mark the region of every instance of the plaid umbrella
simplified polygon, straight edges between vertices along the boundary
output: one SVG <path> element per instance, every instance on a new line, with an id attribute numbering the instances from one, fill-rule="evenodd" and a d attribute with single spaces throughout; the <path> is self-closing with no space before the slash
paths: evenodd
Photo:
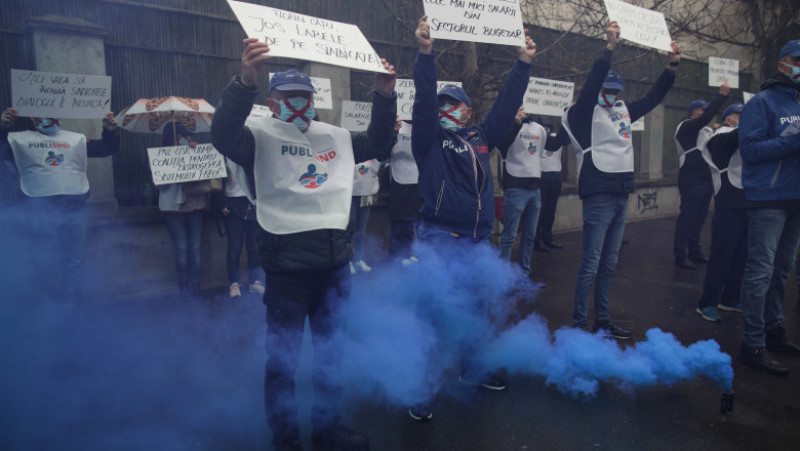
<path id="1" fill-rule="evenodd" d="M 118 122 L 122 128 L 132 132 L 147 133 L 162 133 L 165 125 L 171 122 L 179 123 L 189 130 L 195 133 L 209 131 L 214 109 L 205 99 L 193 99 L 175 96 L 148 99 L 143 98 L 121 112 L 117 117 Z"/>

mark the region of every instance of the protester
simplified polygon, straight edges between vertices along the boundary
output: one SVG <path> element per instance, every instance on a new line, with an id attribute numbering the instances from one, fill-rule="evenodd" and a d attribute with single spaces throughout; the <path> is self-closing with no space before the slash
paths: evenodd
<path id="1" fill-rule="evenodd" d="M 707 158 L 707 152 L 703 152 L 704 144 L 714 132 L 708 125 L 727 99 L 730 89 L 728 83 L 722 83 L 718 93 L 708 104 L 703 100 L 694 100 L 689 104 L 688 115 L 676 128 L 675 139 L 680 165 L 678 184 L 680 196 L 680 212 L 676 222 L 674 240 L 675 266 L 687 269 L 696 269 L 696 263 L 707 263 L 708 261 L 703 255 L 700 243 L 700 235 L 708 213 L 709 205 L 715 189 L 712 184 L 712 167 Z"/>
<path id="2" fill-rule="evenodd" d="M 533 117 L 520 108 L 517 113 L 511 126 L 503 139 L 497 146 L 505 162 L 502 175 L 503 193 L 503 228 L 499 248 L 500 256 L 508 260 L 519 229 L 521 234 L 518 250 L 518 262 L 525 274 L 531 275 L 531 261 L 541 205 L 540 181 L 541 177 L 541 155 L 545 150 L 552 151 L 561 147 L 557 141 L 547 139 L 548 132 L 544 127 L 534 121 Z M 545 284 L 537 283 L 538 288 L 546 288 Z"/>
<path id="3" fill-rule="evenodd" d="M 402 121 L 398 119 L 395 127 L 396 139 L 391 151 L 389 211 L 391 226 L 391 234 L 388 252 L 392 258 L 401 257 L 409 263 L 416 259 L 412 254 L 412 245 L 416 236 L 421 202 L 417 183 L 419 174 L 411 149 L 411 139 L 412 125 L 410 121 Z"/>
<path id="4" fill-rule="evenodd" d="M 747 260 L 742 285 L 742 343 L 737 358 L 739 362 L 770 374 L 782 376 L 788 375 L 789 370 L 773 357 L 770 352 L 800 356 L 800 348 L 789 340 L 782 325 L 782 309 L 785 292 L 785 284 L 793 263 L 800 239 L 800 119 L 800 40 L 793 40 L 784 45 L 779 52 L 777 65 L 778 73 L 768 79 L 761 87 L 761 91 L 746 104 L 742 113 L 739 136 L 741 156 L 743 161 L 742 182 L 749 207 Z"/>
<path id="5" fill-rule="evenodd" d="M 355 165 L 353 187 L 353 191 L 349 226 L 352 230 L 352 236 L 353 258 L 350 263 L 351 273 L 359 272 L 369 272 L 373 269 L 364 261 L 364 252 L 366 233 L 371 207 L 374 202 L 374 196 L 380 191 L 380 185 L 378 175 L 381 163 L 376 160 L 372 159 Z"/>
<path id="6" fill-rule="evenodd" d="M 519 56 L 492 108 L 478 126 L 465 127 L 472 114 L 470 99 L 462 88 L 449 84 L 436 93 L 436 68 L 427 16 L 422 16 L 415 33 L 419 49 L 414 65 L 414 82 L 416 90 L 412 115 L 412 151 L 419 170 L 419 188 L 422 205 L 418 236 L 419 240 L 436 246 L 488 246 L 488 237 L 492 232 L 494 217 L 493 190 L 488 152 L 498 144 L 514 118 L 528 84 L 532 59 L 537 48 L 530 38 L 526 36 L 526 44 L 519 49 Z M 495 390 L 505 389 L 505 383 L 486 373 L 469 359 L 475 355 L 472 349 L 463 349 L 461 355 L 465 360 L 460 378 L 463 382 Z M 410 416 L 416 420 L 430 419 L 433 415 L 427 406 L 420 405 L 409 409 Z M 475 330 L 471 345 L 477 348 L 489 331 Z M 473 307 L 485 315 L 486 303 Z"/>
<path id="7" fill-rule="evenodd" d="M 554 224 L 558 201 L 561 193 L 562 185 L 561 171 L 562 167 L 561 157 L 562 153 L 562 146 L 568 144 L 568 137 L 564 128 L 560 128 L 558 133 L 552 133 L 552 122 L 546 118 L 541 118 L 540 123 L 548 133 L 548 143 L 555 142 L 560 146 L 552 150 L 547 148 L 541 155 L 541 179 L 540 183 L 541 201 L 541 210 L 534 240 L 534 249 L 543 252 L 547 252 L 551 249 L 563 249 L 563 246 L 553 241 L 552 230 Z"/>
<path id="8" fill-rule="evenodd" d="M 3 139 L 11 148 L 13 160 L 18 170 L 20 187 L 25 196 L 23 201 L 30 220 L 30 226 L 27 230 L 32 243 L 47 243 L 52 252 L 34 255 L 34 267 L 46 276 L 39 281 L 46 294 L 58 297 L 65 303 L 75 302 L 79 296 L 82 279 L 82 263 L 88 225 L 88 214 L 89 182 L 87 176 L 87 158 L 100 158 L 112 155 L 120 148 L 116 117 L 109 111 L 103 120 L 102 140 L 89 140 L 83 134 L 62 130 L 58 118 L 29 118 L 33 130 L 11 131 L 18 119 L 18 111 L 13 108 L 6 108 L 0 120 L 0 130 Z M 22 129 L 27 128 L 25 124 L 17 124 Z"/>
<path id="9" fill-rule="evenodd" d="M 702 295 L 696 311 L 705 320 L 715 322 L 722 321 L 716 309 L 741 313 L 740 291 L 746 256 L 747 238 L 747 209 L 741 179 L 742 163 L 739 147 L 739 134 L 738 125 L 743 107 L 740 102 L 726 108 L 722 114 L 723 126 L 716 130 L 705 146 L 712 163 L 714 171 L 715 207 L 712 220 L 710 257 L 706 271 Z"/>
<path id="10" fill-rule="evenodd" d="M 616 21 L 610 21 L 606 29 L 607 46 L 593 65 L 576 103 L 569 108 L 562 117 L 562 124 L 566 129 L 576 150 L 583 159 L 579 175 L 579 196 L 583 203 L 583 247 L 580 267 L 575 288 L 574 309 L 572 318 L 574 326 L 588 330 L 587 316 L 589 292 L 595 278 L 594 309 L 594 331 L 605 331 L 615 338 L 624 339 L 632 337 L 632 332 L 621 328 L 613 323 L 608 309 L 610 281 L 616 266 L 625 224 L 628 196 L 634 189 L 634 157 L 630 125 L 656 107 L 664 98 L 675 80 L 675 71 L 681 59 L 681 49 L 673 42 L 668 65 L 645 96 L 628 104 L 616 99 L 624 87 L 621 76 L 610 70 L 610 60 L 619 38 L 620 28 Z"/>
<path id="11" fill-rule="evenodd" d="M 335 332 L 329 316 L 348 295 L 350 280 L 349 263 L 352 253 L 347 229 L 351 201 L 354 163 L 372 159 L 385 160 L 388 156 L 396 113 L 395 68 L 382 59 L 386 73 L 376 73 L 371 120 L 366 132 L 352 133 L 338 127 L 312 120 L 314 116 L 313 87 L 308 75 L 292 70 L 275 74 L 269 83 L 267 104 L 274 116 L 269 118 L 248 118 L 258 90 L 258 82 L 269 54 L 269 46 L 254 39 L 244 39 L 241 73 L 226 86 L 211 124 L 212 142 L 218 150 L 243 168 L 255 188 L 257 219 L 260 225 L 259 248 L 262 265 L 266 273 L 267 348 L 270 353 L 265 373 L 265 404 L 268 423 L 273 432 L 273 445 L 278 449 L 300 449 L 294 382 L 306 318 L 310 321 L 315 346 Z M 313 369 L 315 404 L 312 413 L 312 439 L 315 449 L 360 449 L 368 447 L 368 438 L 340 424 L 336 404 L 341 388 L 331 383 L 324 371 L 327 363 L 339 361 L 334 351 L 315 355 Z"/>

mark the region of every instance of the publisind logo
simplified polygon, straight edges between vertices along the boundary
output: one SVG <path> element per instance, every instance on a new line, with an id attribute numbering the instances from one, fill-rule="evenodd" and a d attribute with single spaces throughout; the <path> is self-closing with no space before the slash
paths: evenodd
<path id="1" fill-rule="evenodd" d="M 535 155 L 537 151 L 537 146 L 530 142 L 527 151 L 528 149 L 529 154 L 531 155 Z"/>
<path id="2" fill-rule="evenodd" d="M 369 171 L 369 170 L 367 166 L 362 164 L 363 165 L 360 165 L 358 169 L 358 173 L 363 176 L 367 175 Z"/>
<path id="3" fill-rule="evenodd" d="M 60 154 L 56 155 L 53 151 L 49 151 L 45 159 L 45 163 L 50 166 L 59 166 L 64 162 L 64 158 L 63 154 Z"/>
<path id="4" fill-rule="evenodd" d="M 299 183 L 305 188 L 311 189 L 315 189 L 322 185 L 328 178 L 328 173 L 317 173 L 317 169 L 316 164 L 308 164 L 306 170 L 299 178 Z"/>

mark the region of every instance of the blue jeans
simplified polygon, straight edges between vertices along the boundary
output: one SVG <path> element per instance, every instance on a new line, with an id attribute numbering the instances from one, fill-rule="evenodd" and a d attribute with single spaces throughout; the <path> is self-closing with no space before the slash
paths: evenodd
<path id="1" fill-rule="evenodd" d="M 361 196 L 353 196 L 352 201 L 350 215 L 350 226 L 352 229 L 353 261 L 358 261 L 363 259 L 364 251 L 364 244 L 371 206 L 360 206 L 361 200 Z"/>
<path id="2" fill-rule="evenodd" d="M 205 215 L 201 212 L 190 213 L 164 214 L 164 219 L 169 230 L 174 245 L 176 269 L 179 287 L 186 288 L 190 286 L 200 288 L 200 250 L 203 220 Z"/>
<path id="3" fill-rule="evenodd" d="M 777 328 L 782 322 L 782 307 L 785 291 L 785 284 L 792 267 L 800 239 L 800 210 L 772 209 L 752 209 L 748 214 L 748 236 L 747 259 L 742 285 L 742 343 L 751 347 L 765 347 L 765 331 Z"/>
<path id="4" fill-rule="evenodd" d="M 240 282 L 240 257 L 244 245 L 247 256 L 247 264 L 249 281 L 250 285 L 256 281 L 264 281 L 263 271 L 260 266 L 257 242 L 257 238 L 259 231 L 259 225 L 254 216 L 249 219 L 244 219 L 232 212 L 224 216 L 227 239 L 227 259 L 226 259 L 229 283 Z"/>
<path id="5" fill-rule="evenodd" d="M 528 274 L 531 270 L 531 258 L 541 206 L 541 194 L 539 189 L 525 189 L 512 188 L 504 190 L 503 209 L 503 229 L 499 248 L 501 258 L 510 259 L 511 250 L 515 240 L 520 222 L 522 223 L 518 260 L 520 266 Z"/>
<path id="6" fill-rule="evenodd" d="M 573 324 L 577 326 L 588 326 L 587 314 L 589 293 L 593 279 L 595 279 L 594 306 L 595 323 L 605 324 L 611 321 L 608 308 L 610 281 L 618 260 L 618 253 L 622 241 L 627 211 L 628 193 L 599 193 L 583 198 L 583 241 L 581 262 L 577 278 L 574 299 Z"/>

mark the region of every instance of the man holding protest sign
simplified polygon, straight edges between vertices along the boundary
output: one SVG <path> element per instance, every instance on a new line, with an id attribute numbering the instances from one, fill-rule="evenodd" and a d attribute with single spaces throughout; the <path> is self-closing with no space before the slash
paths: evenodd
<path id="1" fill-rule="evenodd" d="M 268 348 L 270 353 L 265 376 L 265 403 L 268 422 L 273 432 L 273 443 L 277 449 L 299 449 L 299 432 L 294 394 L 294 375 L 297 368 L 305 321 L 308 316 L 316 347 L 334 333 L 331 314 L 348 295 L 350 279 L 349 263 L 352 253 L 347 231 L 352 192 L 354 163 L 373 159 L 386 160 L 391 144 L 396 115 L 395 74 L 393 66 L 382 59 L 384 73 L 376 73 L 370 125 L 365 132 L 352 133 L 338 127 L 312 120 L 315 115 L 313 99 L 314 88 L 308 75 L 292 70 L 275 74 L 269 83 L 267 103 L 274 116 L 247 119 L 258 91 L 258 82 L 271 51 L 269 45 L 250 38 L 243 41 L 242 70 L 225 88 L 211 126 L 212 142 L 217 149 L 244 169 L 255 191 L 257 219 L 260 225 L 259 250 L 266 278 L 264 301 L 267 306 Z M 337 362 L 336 350 L 316 353 L 313 369 L 315 404 L 312 414 L 312 439 L 316 449 L 360 449 L 368 447 L 368 438 L 338 424 L 338 403 L 340 388 L 325 374 L 326 364 Z"/>
<path id="2" fill-rule="evenodd" d="M 587 316 L 589 292 L 595 278 L 595 314 L 594 331 L 605 331 L 615 338 L 624 339 L 632 337 L 632 333 L 619 327 L 612 322 L 608 309 L 608 297 L 611 276 L 614 272 L 623 235 L 629 194 L 634 190 L 634 156 L 631 138 L 630 125 L 656 107 L 664 98 L 674 82 L 676 69 L 681 60 L 681 49 L 672 41 L 668 65 L 645 96 L 628 104 L 615 100 L 624 87 L 621 76 L 610 70 L 612 53 L 618 43 L 620 28 L 616 21 L 610 21 L 606 29 L 607 46 L 593 65 L 576 103 L 562 115 L 562 122 L 582 160 L 579 176 L 579 195 L 583 203 L 583 246 L 581 263 L 576 283 L 572 321 L 575 327 L 588 330 Z"/>
<path id="3" fill-rule="evenodd" d="M 44 242 L 54 252 L 55 258 L 50 255 L 38 255 L 43 260 L 36 265 L 37 270 L 44 268 L 43 274 L 48 274 L 40 282 L 55 295 L 68 302 L 75 301 L 79 293 L 82 261 L 88 221 L 87 201 L 89 197 L 89 184 L 86 174 L 88 158 L 98 158 L 110 156 L 119 149 L 119 140 L 116 117 L 109 111 L 103 120 L 102 140 L 89 140 L 82 134 L 61 130 L 59 120 L 54 118 L 29 118 L 34 130 L 9 132 L 18 119 L 17 109 L 7 108 L 2 114 L 0 130 L 12 149 L 13 157 L 20 174 L 20 186 L 32 219 L 30 232 L 38 250 Z"/>
<path id="4" fill-rule="evenodd" d="M 706 142 L 714 132 L 708 125 L 727 99 L 731 87 L 726 83 L 722 83 L 718 94 L 708 103 L 700 99 L 692 101 L 688 108 L 687 117 L 677 126 L 675 139 L 680 165 L 678 184 L 680 196 L 680 212 L 676 222 L 674 240 L 674 248 L 675 266 L 687 269 L 696 269 L 696 263 L 707 263 L 700 246 L 700 235 L 708 213 L 710 202 L 715 190 L 712 181 L 712 170 L 715 170 L 709 154 L 703 149 Z"/>

